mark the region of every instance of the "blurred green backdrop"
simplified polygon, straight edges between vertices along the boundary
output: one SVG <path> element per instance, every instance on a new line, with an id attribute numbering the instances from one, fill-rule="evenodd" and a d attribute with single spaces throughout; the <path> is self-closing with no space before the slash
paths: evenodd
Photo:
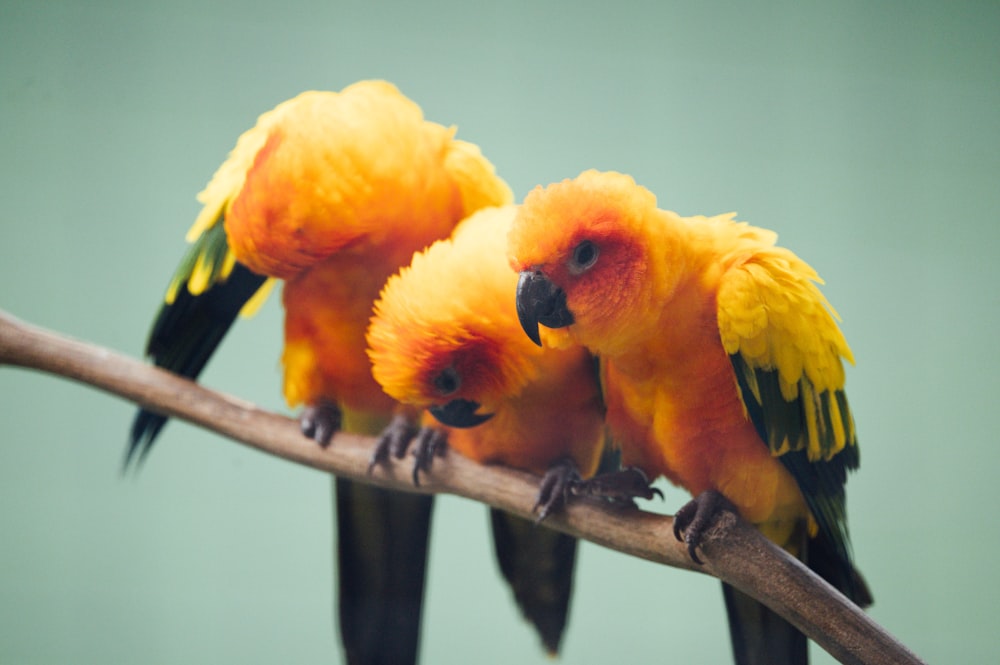
<path id="1" fill-rule="evenodd" d="M 194 197 L 256 115 L 305 88 L 338 89 L 361 77 L 391 79 L 435 121 L 459 126 L 459 137 L 479 143 L 521 198 L 531 188 L 593 167 L 628 171 L 659 195 L 661 206 L 687 214 L 738 211 L 745 220 L 768 227 L 823 274 L 859 362 L 847 378 L 862 440 L 863 466 L 848 484 L 856 556 L 877 597 L 872 616 L 930 662 L 987 662 L 995 659 L 999 531 L 991 514 L 1000 497 L 995 476 L 1000 457 L 992 400 L 998 393 L 998 213 L 1000 202 L 1000 9 L 996 2 L 494 2 L 87 2 L 2 0 L 0 21 L 0 307 L 26 319 L 136 356 L 197 208 Z M 92 390 L 36 373 L 0 368 L 0 663 L 338 663 L 333 628 L 329 477 L 261 455 L 175 421 L 138 477 L 119 476 L 131 405 Z M 708 577 L 656 566 L 585 544 L 562 662 L 728 662 L 729 650 L 718 583 Z M 445 497 L 436 517 L 423 654 L 425 663 L 548 663 L 502 587 L 489 550 L 484 507 Z M 274 298 L 256 319 L 238 324 L 203 378 L 204 383 L 279 410 L 280 308 Z M 674 510 L 687 496 L 674 489 L 660 510 Z M 816 663 L 832 660 L 814 648 Z"/>

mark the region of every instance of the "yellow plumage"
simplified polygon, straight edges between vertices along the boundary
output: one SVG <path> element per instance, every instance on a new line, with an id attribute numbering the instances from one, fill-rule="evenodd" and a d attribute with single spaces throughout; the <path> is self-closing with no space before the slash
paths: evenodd
<path id="1" fill-rule="evenodd" d="M 655 196 L 625 174 L 586 171 L 576 178 L 534 190 L 525 200 L 509 234 L 510 264 L 521 273 L 524 286 L 518 297 L 527 332 L 551 320 L 602 358 L 608 424 L 622 451 L 623 464 L 636 464 L 652 478 L 662 475 L 697 495 L 710 491 L 721 492 L 749 519 L 790 551 L 801 552 L 800 534 L 821 538 L 820 548 L 837 561 L 833 583 L 863 603 L 868 594 L 853 568 L 848 544 L 843 487 L 847 472 L 859 464 L 854 424 L 844 393 L 844 362 L 854 358 L 837 324 L 837 315 L 817 287 L 821 282 L 814 269 L 788 250 L 775 246 L 775 233 L 737 221 L 734 214 L 686 217 L 658 208 Z"/>

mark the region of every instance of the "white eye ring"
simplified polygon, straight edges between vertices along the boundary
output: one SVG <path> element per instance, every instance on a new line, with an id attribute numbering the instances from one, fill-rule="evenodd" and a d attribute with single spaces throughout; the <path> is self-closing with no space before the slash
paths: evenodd
<path id="1" fill-rule="evenodd" d="M 581 274 L 593 266 L 596 262 L 600 253 L 599 247 L 590 240 L 584 240 L 578 244 L 573 251 L 573 255 L 568 267 L 572 274 Z"/>

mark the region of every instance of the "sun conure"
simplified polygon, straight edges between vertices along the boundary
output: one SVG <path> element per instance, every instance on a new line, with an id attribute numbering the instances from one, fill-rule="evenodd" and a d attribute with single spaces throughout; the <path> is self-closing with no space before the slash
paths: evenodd
<path id="1" fill-rule="evenodd" d="M 869 591 L 853 564 L 847 526 L 844 488 L 847 472 L 859 466 L 855 426 L 844 393 L 844 360 L 853 361 L 834 312 L 819 290 L 817 273 L 789 250 L 775 246 L 775 233 L 736 221 L 733 215 L 684 217 L 658 208 L 655 196 L 624 174 L 587 171 L 574 179 L 533 190 L 524 200 L 509 235 L 508 257 L 520 275 L 515 295 L 520 319 L 527 334 L 539 343 L 539 325 L 560 328 L 600 357 L 609 431 L 621 450 L 623 466 L 635 466 L 652 479 L 662 476 L 690 491 L 696 498 L 679 511 L 674 525 L 693 557 L 713 511 L 728 505 L 862 606 L 871 603 Z M 724 587 L 737 663 L 806 663 L 806 638 L 780 617 L 737 591 Z"/>
<path id="2" fill-rule="evenodd" d="M 580 345 L 543 349 L 533 344 L 521 331 L 512 295 L 518 279 L 501 252 L 515 212 L 515 206 L 483 209 L 459 225 L 450 239 L 441 240 L 414 256 L 411 265 L 389 279 L 376 304 L 368 336 L 374 376 L 388 393 L 398 400 L 427 410 L 444 424 L 449 447 L 484 464 L 499 463 L 533 472 L 544 478 L 539 498 L 540 516 L 559 506 L 566 490 L 579 477 L 591 477 L 597 468 L 604 448 L 603 406 L 593 357 Z M 510 583 L 524 615 L 536 626 L 549 653 L 556 655 L 566 623 L 572 589 L 576 539 L 491 508 L 495 550 L 502 573 Z M 431 456 L 418 450 L 418 465 Z"/>
<path id="3" fill-rule="evenodd" d="M 187 235 L 192 247 L 175 274 L 149 337 L 147 352 L 156 364 L 189 377 L 196 378 L 241 309 L 255 305 L 269 279 L 281 279 L 285 314 L 284 395 L 290 407 L 302 406 L 302 432 L 325 445 L 336 430 L 378 435 L 402 407 L 382 391 L 371 375 L 364 336 L 373 303 L 387 277 L 434 240 L 448 236 L 457 222 L 481 207 L 509 202 L 512 192 L 475 145 L 454 138 L 455 130 L 425 120 L 419 107 L 386 81 L 362 81 L 337 92 L 305 92 L 262 115 L 253 128 L 244 133 L 199 198 L 204 207 Z M 349 663 L 413 663 L 417 657 L 431 498 L 386 491 L 337 479 L 337 501 L 340 633 Z M 141 410 L 134 422 L 126 462 L 147 453 L 166 418 Z"/>

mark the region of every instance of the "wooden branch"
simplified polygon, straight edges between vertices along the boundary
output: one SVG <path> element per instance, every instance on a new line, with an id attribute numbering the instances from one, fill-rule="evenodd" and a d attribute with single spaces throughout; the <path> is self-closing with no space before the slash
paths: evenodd
<path id="1" fill-rule="evenodd" d="M 367 474 L 373 439 L 340 433 L 325 450 L 301 436 L 295 421 L 208 389 L 137 360 L 23 323 L 0 310 L 0 363 L 44 371 L 82 382 L 169 416 L 182 419 L 281 458 L 352 479 L 404 491 L 455 494 L 531 519 L 539 481 L 535 476 L 498 466 L 482 466 L 452 452 L 436 462 L 417 488 L 411 482 L 409 465 L 387 465 Z M 729 514 L 712 527 L 701 549 L 704 566 L 695 565 L 673 536 L 671 518 L 638 510 L 618 510 L 579 499 L 546 520 L 545 525 L 612 549 L 659 563 L 713 575 L 769 605 L 843 663 L 863 665 L 916 664 L 923 662 L 836 590 L 789 555 L 762 537 L 752 526 Z"/>

